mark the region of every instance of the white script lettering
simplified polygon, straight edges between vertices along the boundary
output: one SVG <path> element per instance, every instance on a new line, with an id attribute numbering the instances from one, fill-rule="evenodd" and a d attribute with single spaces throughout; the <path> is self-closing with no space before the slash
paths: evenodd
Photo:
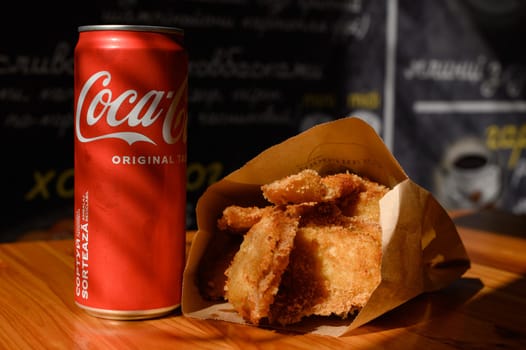
<path id="1" fill-rule="evenodd" d="M 187 76 L 176 92 L 168 91 L 151 90 L 141 97 L 136 90 L 127 90 L 114 98 L 112 91 L 109 87 L 112 77 L 109 71 L 101 71 L 92 75 L 83 86 L 78 96 L 75 120 L 75 131 L 78 139 L 82 142 L 90 142 L 102 139 L 115 138 L 125 140 L 129 145 L 139 141 L 157 144 L 154 140 L 140 132 L 126 131 L 112 132 L 105 134 L 89 137 L 83 135 L 80 124 L 84 113 L 87 127 L 93 126 L 104 118 L 109 127 L 116 128 L 124 124 L 131 128 L 136 127 L 148 128 L 154 124 L 161 116 L 164 111 L 160 105 L 164 98 L 171 100 L 164 117 L 162 128 L 163 141 L 168 144 L 173 144 L 179 141 L 186 142 L 186 134 L 187 112 L 184 105 L 187 82 Z M 98 82 L 102 85 L 102 89 L 95 93 L 92 101 L 86 101 L 87 94 L 94 91 Z M 122 115 L 121 106 L 126 105 L 133 107 L 126 115 Z M 84 112 L 85 105 L 87 108 Z"/>

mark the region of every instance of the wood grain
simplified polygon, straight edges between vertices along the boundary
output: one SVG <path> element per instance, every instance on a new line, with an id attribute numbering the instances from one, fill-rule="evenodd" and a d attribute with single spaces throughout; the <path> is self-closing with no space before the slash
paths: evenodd
<path id="1" fill-rule="evenodd" d="M 421 295 L 364 326 L 359 328 L 349 336 L 336 338 L 313 335 L 289 334 L 219 321 L 203 321 L 182 316 L 179 310 L 166 317 L 141 321 L 115 321 L 99 319 L 88 315 L 73 303 L 73 242 L 69 239 L 20 242 L 0 245 L 0 349 L 179 349 L 188 348 L 211 349 L 378 349 L 526 349 L 526 225 L 522 225 L 523 234 L 508 235 L 468 225 L 464 222 L 459 231 L 472 261 L 472 268 L 460 279 L 441 291 Z M 188 247 L 193 236 L 190 232 L 186 240 Z M 463 216 L 455 216 L 456 223 Z M 502 233 L 506 224 L 502 222 Z"/>

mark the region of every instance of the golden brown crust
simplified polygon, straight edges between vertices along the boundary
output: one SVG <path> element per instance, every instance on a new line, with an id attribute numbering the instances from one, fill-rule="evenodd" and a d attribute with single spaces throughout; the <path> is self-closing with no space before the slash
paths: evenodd
<path id="1" fill-rule="evenodd" d="M 380 219 L 380 213 L 379 200 L 390 190 L 385 186 L 365 178 L 361 178 L 361 182 L 364 190 L 359 191 L 356 195 L 347 197 L 345 201 L 342 201 L 340 207 L 344 215 L 353 217 L 355 216 L 378 223 Z"/>
<path id="2" fill-rule="evenodd" d="M 278 205 L 284 205 L 294 203 L 317 202 L 322 201 L 326 194 L 327 190 L 326 186 L 323 183 L 321 178 L 315 170 L 307 169 L 299 173 L 291 175 L 260 187 L 264 197 L 271 203 Z"/>
<path id="3" fill-rule="evenodd" d="M 381 251 L 380 226 L 363 221 L 357 220 L 346 226 L 330 224 L 326 225 L 308 225 L 300 228 L 296 236 L 294 249 L 291 253 L 289 264 L 282 278 L 280 289 L 270 310 L 270 322 L 285 325 L 297 322 L 303 318 L 312 315 L 327 316 L 333 314 L 344 318 L 361 309 L 365 304 L 380 281 Z"/>
<path id="4" fill-rule="evenodd" d="M 243 238 L 241 235 L 218 231 L 212 237 L 199 264 L 197 275 L 197 283 L 201 296 L 207 300 L 217 301 L 224 300 L 224 286 L 226 282 L 226 276 L 223 274 L 230 264 L 234 256 L 238 250 Z"/>
<path id="5" fill-rule="evenodd" d="M 225 272 L 227 279 L 225 286 L 225 296 L 243 318 L 257 325 L 262 318 L 268 316 L 268 311 L 278 290 L 282 274 L 288 264 L 300 217 L 281 208 L 277 207 L 259 220 L 246 234 L 239 250 L 234 257 L 231 264 Z"/>
<path id="6" fill-rule="evenodd" d="M 272 210 L 272 206 L 261 208 L 253 206 L 251 207 L 243 207 L 235 205 L 232 205 L 227 207 L 223 210 L 222 215 L 218 220 L 217 225 L 220 230 L 225 230 L 234 233 L 245 233 L 255 224 L 260 220 L 262 216 Z"/>
<path id="7" fill-rule="evenodd" d="M 352 173 L 340 173 L 326 176 L 322 178 L 322 183 L 326 186 L 327 192 L 325 196 L 324 201 L 333 201 L 341 198 L 347 196 L 349 196 L 364 190 L 363 179 L 357 175 Z"/>
<path id="8" fill-rule="evenodd" d="M 278 205 L 295 204 L 311 202 L 324 202 L 333 201 L 363 190 L 363 186 L 362 179 L 357 175 L 350 173 L 342 173 L 330 175 L 323 177 L 318 174 L 315 170 L 310 169 L 306 169 L 298 173 L 291 175 L 262 186 L 261 189 L 264 197 L 271 203 Z"/>

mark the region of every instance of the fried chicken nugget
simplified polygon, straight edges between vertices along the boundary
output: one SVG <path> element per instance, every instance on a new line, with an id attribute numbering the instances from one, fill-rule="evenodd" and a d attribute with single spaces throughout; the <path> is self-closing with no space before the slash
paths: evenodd
<path id="1" fill-rule="evenodd" d="M 325 316 L 336 315 L 345 318 L 360 310 L 366 303 L 381 279 L 381 228 L 379 222 L 379 200 L 389 191 L 387 187 L 363 177 L 348 172 L 321 177 L 316 171 L 308 169 L 262 186 L 262 194 L 272 205 L 263 208 L 232 206 L 226 208 L 217 223 L 222 234 L 245 233 L 244 237 L 238 234 L 230 235 L 244 238 L 233 258 L 230 254 L 221 262 L 231 261 L 221 277 L 217 278 L 217 271 L 211 272 L 206 286 L 215 297 L 224 297 L 247 322 L 257 325 L 264 319 L 273 324 L 286 325 L 301 321 L 305 317 L 313 315 Z M 222 295 L 218 290 L 221 283 L 224 287 Z"/>
<path id="2" fill-rule="evenodd" d="M 197 273 L 199 290 L 201 295 L 204 299 L 217 301 L 224 300 L 224 288 L 226 281 L 226 276 L 223 274 L 230 264 L 234 256 L 239 249 L 243 236 L 239 234 L 232 234 L 228 232 L 218 231 L 212 237 L 210 243 L 206 248 L 205 253 L 199 264 Z"/>
<path id="3" fill-rule="evenodd" d="M 225 286 L 225 297 L 239 314 L 247 321 L 257 325 L 261 319 L 268 316 L 269 309 L 278 290 L 282 274 L 289 262 L 289 258 L 293 245 L 299 222 L 299 216 L 296 210 L 288 210 L 282 207 L 277 207 L 263 216 L 245 235 L 239 250 L 234 257 L 230 265 L 225 272 L 227 278 Z"/>
<path id="4" fill-rule="evenodd" d="M 344 215 L 349 216 L 356 216 L 372 222 L 379 222 L 380 218 L 380 210 L 379 201 L 389 190 L 389 188 L 376 182 L 370 180 L 362 176 L 360 179 L 362 189 L 355 195 L 346 197 L 342 202 L 340 206 Z"/>
<path id="5" fill-rule="evenodd" d="M 326 194 L 327 189 L 318 173 L 314 170 L 310 169 L 306 169 L 296 174 L 290 175 L 286 177 L 261 186 L 261 189 L 264 197 L 270 202 L 277 205 L 283 205 L 293 203 L 316 202 L 322 201 Z"/>
<path id="6" fill-rule="evenodd" d="M 360 190 L 362 185 L 361 179 L 357 175 L 349 173 L 342 173 L 321 177 L 316 170 L 306 169 L 300 172 L 261 186 L 263 196 L 270 202 L 277 205 L 296 204 L 310 202 L 323 202 L 332 201 Z"/>
<path id="7" fill-rule="evenodd" d="M 378 224 L 358 219 L 352 219 L 350 224 L 346 226 L 339 225 L 337 219 L 331 219 L 328 224 L 320 225 L 318 217 L 310 224 L 300 227 L 296 236 L 293 250 L 290 257 L 288 266 L 282 277 L 280 288 L 269 313 L 269 322 L 284 326 L 301 321 L 302 318 L 313 315 L 327 316 L 336 315 L 345 318 L 360 310 L 367 302 L 371 294 L 380 282 L 381 278 L 381 230 Z M 347 222 L 348 218 L 342 218 L 341 223 Z"/>
<path id="8" fill-rule="evenodd" d="M 221 216 L 216 223 L 219 229 L 212 238 L 199 265 L 198 272 L 198 282 L 200 294 L 207 300 L 224 300 L 225 295 L 224 288 L 226 281 L 226 277 L 224 273 L 230 264 L 234 256 L 237 252 L 243 239 L 242 234 L 246 233 L 252 226 L 260 220 L 262 216 L 271 211 L 273 207 L 244 207 L 233 205 L 224 209 Z"/>
<path id="9" fill-rule="evenodd" d="M 272 210 L 271 206 L 264 207 L 262 208 L 254 206 L 250 207 L 243 207 L 235 205 L 232 205 L 225 208 L 222 213 L 222 216 L 218 219 L 217 226 L 220 230 L 225 230 L 234 233 L 244 233 L 249 230 L 252 226 L 260 220 L 262 216 Z"/>
<path id="10" fill-rule="evenodd" d="M 322 183 L 326 186 L 327 190 L 324 200 L 325 202 L 332 201 L 348 196 L 353 195 L 364 190 L 362 178 L 357 175 L 352 173 L 347 172 L 345 173 L 340 173 L 329 175 L 322 177 Z"/>

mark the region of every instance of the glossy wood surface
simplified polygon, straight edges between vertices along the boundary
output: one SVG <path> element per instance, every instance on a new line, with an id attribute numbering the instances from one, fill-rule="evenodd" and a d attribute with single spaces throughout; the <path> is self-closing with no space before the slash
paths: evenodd
<path id="1" fill-rule="evenodd" d="M 526 349 L 526 218 L 486 211 L 477 213 L 455 213 L 453 216 L 472 262 L 472 267 L 462 278 L 441 291 L 421 295 L 353 332 L 347 336 L 337 338 L 314 335 L 289 334 L 219 321 L 199 320 L 182 316 L 179 310 L 163 318 L 139 321 L 112 321 L 92 317 L 76 306 L 73 300 L 73 244 L 71 239 L 38 240 L 0 244 L 0 349 L 255 349 L 482 349 Z M 191 243 L 192 233 L 188 233 L 187 245 Z"/>

